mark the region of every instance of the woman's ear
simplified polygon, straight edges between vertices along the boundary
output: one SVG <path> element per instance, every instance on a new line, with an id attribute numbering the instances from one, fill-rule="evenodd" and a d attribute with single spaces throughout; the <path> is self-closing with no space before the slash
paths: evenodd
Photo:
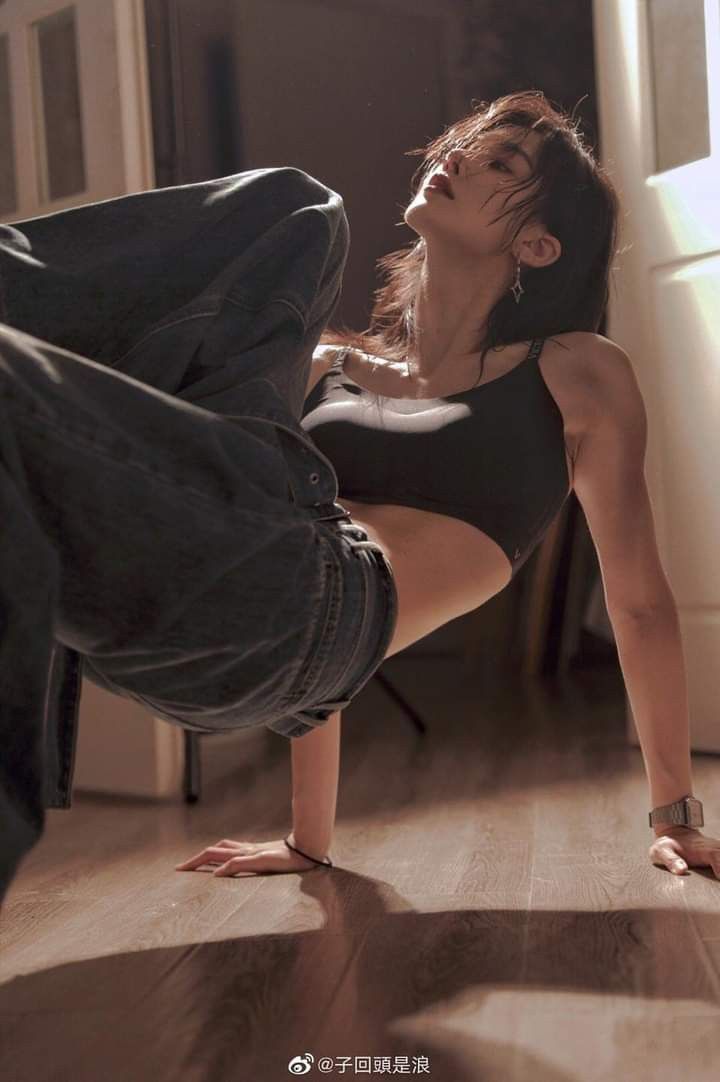
<path id="1" fill-rule="evenodd" d="M 562 253 L 562 246 L 558 239 L 542 227 L 536 227 L 533 235 L 525 238 L 523 242 L 522 255 L 522 260 L 527 266 L 538 267 L 547 266 L 557 261 Z"/>

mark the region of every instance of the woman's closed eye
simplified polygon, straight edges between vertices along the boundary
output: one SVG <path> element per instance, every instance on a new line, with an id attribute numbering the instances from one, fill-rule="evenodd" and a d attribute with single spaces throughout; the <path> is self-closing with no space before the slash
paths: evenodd
<path id="1" fill-rule="evenodd" d="M 512 173 L 512 171 L 505 163 L 500 160 L 495 160 L 490 162 L 490 165 L 494 167 L 498 165 L 502 167 L 507 173 Z"/>

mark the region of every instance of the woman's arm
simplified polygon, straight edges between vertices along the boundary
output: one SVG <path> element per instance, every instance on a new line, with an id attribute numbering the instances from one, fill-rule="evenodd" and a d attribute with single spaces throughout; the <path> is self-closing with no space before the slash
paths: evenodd
<path id="1" fill-rule="evenodd" d="M 309 856 L 321 862 L 328 856 L 334 825 L 339 772 L 340 730 L 341 711 L 331 714 L 323 725 L 301 737 L 291 738 L 293 831 L 288 835 L 288 841 Z M 188 860 L 176 866 L 177 870 L 198 870 L 207 866 L 220 865 L 212 874 L 219 876 L 232 875 L 240 872 L 255 873 L 305 871 L 316 866 L 288 848 L 282 838 L 264 842 L 238 841 L 224 838 L 200 851 Z"/>
<path id="2" fill-rule="evenodd" d="M 293 828 L 289 841 L 304 852 L 320 860 L 326 857 L 331 844 L 335 820 L 339 773 L 341 718 L 341 710 L 329 715 L 326 722 L 316 730 L 291 740 L 292 784 L 292 806 Z"/>

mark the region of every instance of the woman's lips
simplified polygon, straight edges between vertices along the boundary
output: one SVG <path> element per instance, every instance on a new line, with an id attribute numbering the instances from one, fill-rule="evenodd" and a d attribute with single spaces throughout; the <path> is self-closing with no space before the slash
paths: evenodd
<path id="1" fill-rule="evenodd" d="M 425 191 L 442 194 L 447 198 L 450 199 L 451 197 L 447 189 L 440 185 L 436 184 L 428 184 Z"/>
<path id="2" fill-rule="evenodd" d="M 440 191 L 450 199 L 454 198 L 449 182 L 444 177 L 442 174 L 438 174 L 430 180 L 426 186 L 427 190 L 436 191 Z"/>

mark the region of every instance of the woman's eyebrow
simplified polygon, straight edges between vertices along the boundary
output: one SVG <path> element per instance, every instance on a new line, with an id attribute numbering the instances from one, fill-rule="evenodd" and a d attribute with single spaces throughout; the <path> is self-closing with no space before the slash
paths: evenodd
<path id="1" fill-rule="evenodd" d="M 502 149 L 511 151 L 515 154 L 519 154 L 523 157 L 532 172 L 533 166 L 532 161 L 520 145 L 511 141 L 506 141 L 500 144 Z"/>

